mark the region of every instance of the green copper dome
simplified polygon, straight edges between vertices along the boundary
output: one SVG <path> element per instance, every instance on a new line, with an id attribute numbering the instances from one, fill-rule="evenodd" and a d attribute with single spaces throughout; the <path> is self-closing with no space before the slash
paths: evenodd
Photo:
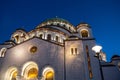
<path id="1" fill-rule="evenodd" d="M 45 20 L 35 28 L 38 28 L 48 26 L 46 27 L 50 26 L 48 27 L 52 26 L 50 27 L 55 26 L 62 28 L 63 28 L 71 32 L 75 32 L 75 29 L 73 25 L 68 21 L 62 18 L 54 17 L 56 18 L 50 18 Z"/>
<path id="2" fill-rule="evenodd" d="M 60 23 L 69 24 L 71 26 L 73 26 L 70 22 L 62 18 L 54 17 L 56 18 L 50 18 L 43 21 L 40 25 L 43 24 L 47 24 L 48 22 L 52 23 L 56 22 Z"/>
<path id="3" fill-rule="evenodd" d="M 56 18 L 51 18 L 44 21 L 45 22 L 51 21 L 52 22 L 56 21 L 61 22 L 67 23 L 70 24 L 70 22 L 62 18 L 54 17 Z"/>

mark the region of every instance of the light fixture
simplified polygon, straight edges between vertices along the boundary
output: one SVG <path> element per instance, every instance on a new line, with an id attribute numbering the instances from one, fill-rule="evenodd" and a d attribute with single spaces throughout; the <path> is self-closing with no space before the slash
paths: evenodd
<path id="1" fill-rule="evenodd" d="M 93 47 L 92 50 L 96 53 L 100 53 L 100 52 L 102 48 L 102 46 L 97 45 Z"/>
<path id="2" fill-rule="evenodd" d="M 92 50 L 97 54 L 94 56 L 98 58 L 99 65 L 100 67 L 100 71 L 102 80 L 104 80 L 103 73 L 100 60 L 101 60 L 100 53 L 100 52 L 102 48 L 102 46 L 96 45 L 93 47 L 92 46 Z"/>

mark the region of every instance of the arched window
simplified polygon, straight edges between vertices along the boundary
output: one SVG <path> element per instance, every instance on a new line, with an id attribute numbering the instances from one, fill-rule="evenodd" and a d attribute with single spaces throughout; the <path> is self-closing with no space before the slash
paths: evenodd
<path id="1" fill-rule="evenodd" d="M 17 75 L 18 72 L 16 70 L 14 73 L 13 71 L 12 78 L 11 80 L 18 80 L 16 79 Z"/>
<path id="2" fill-rule="evenodd" d="M 88 31 L 87 30 L 83 30 L 81 31 L 81 35 L 84 39 L 84 37 L 88 37 L 89 35 Z"/>
<path id="3" fill-rule="evenodd" d="M 46 76 L 45 80 L 53 80 L 54 74 L 52 71 L 50 71 L 46 73 Z"/>
<path id="4" fill-rule="evenodd" d="M 13 67 L 12 67 L 8 69 L 6 73 L 5 80 L 18 80 L 16 78 L 18 73 L 17 68 Z"/>
<path id="5" fill-rule="evenodd" d="M 51 34 L 48 34 L 47 36 L 47 40 L 51 40 Z"/>
<path id="6" fill-rule="evenodd" d="M 29 79 L 33 79 L 38 77 L 38 70 L 35 68 L 31 68 L 28 72 L 28 77 Z"/>
<path id="7" fill-rule="evenodd" d="M 0 57 L 4 57 L 6 52 L 7 48 L 2 48 L 0 51 Z"/>
<path id="8" fill-rule="evenodd" d="M 56 40 L 58 43 L 59 39 L 59 38 L 60 37 L 56 36 Z"/>
<path id="9" fill-rule="evenodd" d="M 25 80 L 32 80 L 33 78 L 33 80 L 38 78 L 38 65 L 34 62 L 30 61 L 32 62 L 28 62 L 23 66 L 22 71 L 22 76 L 23 76 Z"/>
<path id="10" fill-rule="evenodd" d="M 55 77 L 54 70 L 52 68 L 48 67 L 44 69 L 43 74 L 43 79 L 46 80 L 54 80 L 54 75 Z"/>
<path id="11" fill-rule="evenodd" d="M 40 38 L 42 39 L 43 35 L 44 34 L 40 34 L 39 37 Z"/>
<path id="12" fill-rule="evenodd" d="M 19 39 L 20 39 L 19 35 L 17 35 L 15 36 L 15 40 L 18 44 L 19 43 Z"/>

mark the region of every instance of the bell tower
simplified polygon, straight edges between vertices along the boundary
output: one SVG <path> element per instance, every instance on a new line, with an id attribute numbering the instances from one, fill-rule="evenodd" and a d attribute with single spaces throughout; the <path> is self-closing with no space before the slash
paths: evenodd
<path id="1" fill-rule="evenodd" d="M 82 23 L 77 26 L 76 32 L 74 35 L 73 33 L 74 37 L 73 39 L 69 38 L 69 39 L 65 41 L 65 61 L 66 65 L 65 63 L 66 69 L 66 80 L 101 80 L 101 76 L 99 64 L 98 60 L 95 56 L 94 58 L 95 52 L 92 51 L 92 47 L 96 44 L 95 39 L 93 37 L 91 28 L 88 24 L 84 23 Z"/>

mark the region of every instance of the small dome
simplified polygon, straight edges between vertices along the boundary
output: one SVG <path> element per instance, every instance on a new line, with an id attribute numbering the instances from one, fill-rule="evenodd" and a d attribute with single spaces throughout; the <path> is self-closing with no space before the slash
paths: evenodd
<path id="1" fill-rule="evenodd" d="M 83 27 L 89 27 L 90 29 L 90 25 L 85 22 L 81 22 L 81 23 L 77 25 L 77 29 L 78 28 L 85 26 Z"/>
<path id="2" fill-rule="evenodd" d="M 113 55 L 111 59 L 113 59 L 120 58 L 120 56 L 118 55 Z"/>

